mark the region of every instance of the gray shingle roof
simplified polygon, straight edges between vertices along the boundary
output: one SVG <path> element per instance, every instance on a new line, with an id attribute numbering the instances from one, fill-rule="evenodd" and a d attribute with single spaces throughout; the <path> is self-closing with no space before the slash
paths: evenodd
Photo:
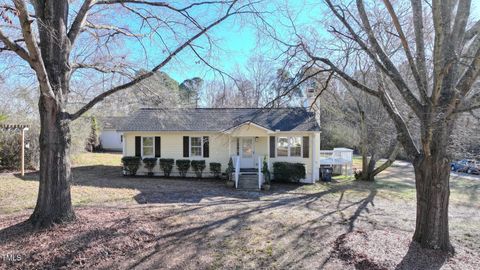
<path id="1" fill-rule="evenodd" d="M 127 120 L 127 117 L 104 117 L 100 119 L 103 129 L 117 129 L 121 128 L 123 123 Z"/>
<path id="2" fill-rule="evenodd" d="M 283 131 L 319 131 L 320 127 L 316 121 L 313 113 L 304 108 L 277 108 L 269 109 L 247 108 L 205 108 L 173 109 L 145 108 L 136 112 L 126 119 L 122 126 L 117 130 L 122 131 L 222 131 L 239 125 L 246 122 L 252 122 L 266 128 L 274 131 L 278 130 Z"/>

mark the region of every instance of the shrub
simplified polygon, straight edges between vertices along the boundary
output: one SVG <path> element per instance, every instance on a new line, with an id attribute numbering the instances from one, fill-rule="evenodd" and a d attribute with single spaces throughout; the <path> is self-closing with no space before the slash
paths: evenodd
<path id="1" fill-rule="evenodd" d="M 301 178 L 305 178 L 306 174 L 305 168 L 304 164 L 300 163 L 278 162 L 274 162 L 273 165 L 274 178 L 276 181 L 299 182 Z"/>
<path id="2" fill-rule="evenodd" d="M 225 170 L 227 177 L 227 181 L 231 180 L 232 174 L 234 171 L 233 161 L 232 158 L 230 158 L 228 163 L 226 171 Z"/>
<path id="3" fill-rule="evenodd" d="M 153 176 L 153 169 L 155 166 L 157 162 L 157 158 L 145 158 L 143 159 L 144 167 L 148 170 L 148 174 L 149 176 Z"/>
<path id="4" fill-rule="evenodd" d="M 263 160 L 262 171 L 263 175 L 264 173 L 265 184 L 269 185 L 271 177 L 270 172 L 268 168 L 268 165 L 266 155 Z"/>
<path id="5" fill-rule="evenodd" d="M 135 176 L 140 166 L 141 157 L 131 156 L 126 156 L 122 158 L 123 169 L 126 175 Z"/>
<path id="6" fill-rule="evenodd" d="M 191 163 L 192 169 L 193 169 L 195 173 L 198 178 L 202 178 L 202 175 L 203 171 L 206 167 L 206 165 L 205 160 L 192 160 Z"/>
<path id="7" fill-rule="evenodd" d="M 180 160 L 176 160 L 176 165 L 179 171 L 180 176 L 182 177 L 186 177 L 186 174 L 188 170 L 190 167 L 190 160 L 184 159 L 178 159 Z"/>
<path id="8" fill-rule="evenodd" d="M 164 173 L 165 178 L 166 177 L 169 177 L 173 168 L 174 163 L 174 159 L 160 159 L 160 166 Z"/>
<path id="9" fill-rule="evenodd" d="M 213 174 L 215 178 L 219 178 L 221 171 L 221 163 L 219 163 L 213 162 L 209 164 L 210 170 Z"/>

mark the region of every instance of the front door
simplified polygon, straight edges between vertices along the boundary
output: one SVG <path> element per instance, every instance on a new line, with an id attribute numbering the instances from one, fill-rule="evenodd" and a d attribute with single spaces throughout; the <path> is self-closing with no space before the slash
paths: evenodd
<path id="1" fill-rule="evenodd" d="M 252 137 L 243 137 L 240 139 L 241 151 L 241 168 L 254 168 L 255 161 L 254 158 L 255 151 L 254 146 L 254 138 Z"/>

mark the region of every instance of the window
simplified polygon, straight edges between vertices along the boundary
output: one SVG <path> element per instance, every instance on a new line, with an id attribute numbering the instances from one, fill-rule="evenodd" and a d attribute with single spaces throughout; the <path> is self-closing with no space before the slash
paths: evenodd
<path id="1" fill-rule="evenodd" d="M 301 155 L 302 147 L 302 137 L 290 137 L 290 156 L 295 157 L 300 157 Z"/>
<path id="2" fill-rule="evenodd" d="M 279 137 L 277 143 L 277 156 L 288 156 L 288 137 Z"/>
<path id="3" fill-rule="evenodd" d="M 154 156 L 154 138 L 152 137 L 142 137 L 142 156 Z"/>
<path id="4" fill-rule="evenodd" d="M 202 156 L 202 137 L 190 137 L 191 157 L 197 156 Z"/>
<path id="5" fill-rule="evenodd" d="M 288 157 L 286 156 L 295 157 L 301 157 L 302 155 L 302 137 L 278 137 L 277 142 L 277 156 L 282 157 Z"/>

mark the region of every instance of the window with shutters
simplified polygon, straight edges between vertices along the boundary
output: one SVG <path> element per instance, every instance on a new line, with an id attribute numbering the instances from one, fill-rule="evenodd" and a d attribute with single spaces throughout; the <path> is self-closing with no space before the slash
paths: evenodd
<path id="1" fill-rule="evenodd" d="M 154 137 L 142 137 L 142 156 L 145 157 L 153 157 L 154 155 Z"/>
<path id="2" fill-rule="evenodd" d="M 282 157 L 301 157 L 302 155 L 302 137 L 278 137 L 277 140 L 277 156 Z"/>
<path id="3" fill-rule="evenodd" d="M 288 137 L 278 137 L 277 144 L 277 156 L 288 156 L 288 146 L 289 142 L 288 141 Z"/>
<path id="4" fill-rule="evenodd" d="M 202 137 L 190 137 L 190 153 L 192 157 L 201 157 L 203 152 L 202 145 Z"/>
<path id="5" fill-rule="evenodd" d="M 290 156 L 295 157 L 301 157 L 302 153 L 302 137 L 290 137 Z"/>

